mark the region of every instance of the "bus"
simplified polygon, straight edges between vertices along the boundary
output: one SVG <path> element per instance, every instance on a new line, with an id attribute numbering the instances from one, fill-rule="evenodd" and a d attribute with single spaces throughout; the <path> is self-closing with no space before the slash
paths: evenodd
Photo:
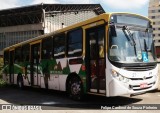
<path id="1" fill-rule="evenodd" d="M 152 24 L 151 20 L 140 15 L 128 13 L 105 13 L 93 18 L 59 30 L 33 38 L 29 40 L 11 46 L 4 49 L 4 56 L 3 79 L 9 84 L 14 84 L 21 88 L 25 86 L 48 89 L 53 90 L 66 91 L 69 97 L 76 100 L 82 99 L 85 94 L 90 94 L 104 96 L 108 97 L 115 96 L 137 94 L 157 89 L 158 87 L 158 66 L 156 61 L 156 57 L 153 37 Z"/>

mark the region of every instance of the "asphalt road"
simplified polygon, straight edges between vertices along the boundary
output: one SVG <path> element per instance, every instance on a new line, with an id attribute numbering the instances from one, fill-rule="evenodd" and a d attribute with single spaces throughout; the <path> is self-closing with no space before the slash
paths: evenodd
<path id="1" fill-rule="evenodd" d="M 160 104 L 160 90 L 156 91 L 149 92 L 131 97 L 127 96 L 109 97 L 108 98 L 106 97 L 94 96 L 90 95 L 86 96 L 85 100 L 81 101 L 75 101 L 68 98 L 64 92 L 50 91 L 42 89 L 28 88 L 24 89 L 26 90 L 21 90 L 15 87 L 7 87 L 3 88 L 0 88 L 0 104 L 5 104 L 24 105 L 39 105 L 43 107 L 43 109 L 50 110 L 55 110 L 60 109 L 58 110 L 63 110 L 68 109 L 66 110 L 87 109 L 101 109 L 101 106 L 122 106 L 134 104 Z"/>

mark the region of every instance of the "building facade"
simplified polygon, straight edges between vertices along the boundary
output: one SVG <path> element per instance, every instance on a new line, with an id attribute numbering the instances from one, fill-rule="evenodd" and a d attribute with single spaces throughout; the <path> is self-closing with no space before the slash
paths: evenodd
<path id="1" fill-rule="evenodd" d="M 98 4 L 48 4 L 38 4 L 40 5 L 35 5 L 22 7 L 10 9 L 2 10 L 0 10 L 0 55 L 3 55 L 3 51 L 2 53 L 3 48 L 7 47 L 20 42 L 23 41 L 27 40 L 46 33 L 50 33 L 51 32 L 71 25 L 88 19 L 100 14 L 105 13 L 104 9 Z"/>
<path id="2" fill-rule="evenodd" d="M 158 59 L 159 57 L 160 59 L 160 0 L 150 0 L 149 4 L 148 13 L 148 17 L 152 20 L 153 24 L 153 33 L 155 34 L 153 34 L 155 42 L 156 51 Z"/>

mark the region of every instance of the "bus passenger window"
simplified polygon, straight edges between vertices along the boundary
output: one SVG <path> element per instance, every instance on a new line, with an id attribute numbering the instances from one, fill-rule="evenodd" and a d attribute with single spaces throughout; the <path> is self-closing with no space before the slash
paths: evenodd
<path id="1" fill-rule="evenodd" d="M 104 58 L 104 35 L 105 37 L 104 31 L 105 33 L 104 29 L 100 29 L 98 32 L 98 39 L 99 53 L 99 58 Z"/>
<path id="2" fill-rule="evenodd" d="M 90 55 L 91 59 L 96 59 L 97 55 L 97 51 L 96 40 L 96 36 L 95 32 L 93 32 L 89 34 L 90 36 Z"/>
<path id="3" fill-rule="evenodd" d="M 76 29 L 78 30 L 71 31 L 69 32 L 67 36 L 68 36 L 68 45 L 67 43 L 68 47 L 68 56 L 80 56 L 82 53 L 82 29 Z"/>
<path id="4" fill-rule="evenodd" d="M 53 43 L 54 47 L 54 57 L 58 58 L 62 58 L 65 57 L 65 35 L 63 34 L 59 35 L 58 35 L 54 37 L 54 45 Z"/>
<path id="5" fill-rule="evenodd" d="M 7 64 L 9 64 L 9 51 L 5 51 L 4 54 L 4 62 L 5 66 Z"/>
<path id="6" fill-rule="evenodd" d="M 21 61 L 25 61 L 23 62 L 28 61 L 29 61 L 29 58 L 30 46 L 28 43 L 27 45 L 23 45 L 22 48 L 22 58 L 23 60 Z"/>
<path id="7" fill-rule="evenodd" d="M 53 45 L 52 41 L 53 43 L 51 36 L 50 38 L 44 39 L 43 38 L 42 45 L 42 59 L 51 59 L 52 57 L 52 46 L 53 48 L 52 43 Z"/>
<path id="8" fill-rule="evenodd" d="M 99 48 L 99 56 L 100 58 L 104 58 L 104 46 L 100 45 Z"/>
<path id="9" fill-rule="evenodd" d="M 16 63 L 21 62 L 21 47 L 15 49 L 15 53 L 14 62 Z"/>

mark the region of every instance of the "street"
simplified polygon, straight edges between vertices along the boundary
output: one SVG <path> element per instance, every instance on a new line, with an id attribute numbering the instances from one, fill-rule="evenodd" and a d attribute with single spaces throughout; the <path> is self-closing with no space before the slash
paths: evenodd
<path id="1" fill-rule="evenodd" d="M 124 106 L 134 104 L 160 104 L 160 90 L 156 91 L 149 92 L 131 97 L 127 95 L 128 96 L 109 97 L 104 97 L 88 95 L 86 97 L 83 101 L 76 101 L 69 99 L 66 95 L 66 93 L 62 92 L 52 91 L 48 91 L 43 89 L 27 88 L 25 90 L 21 90 L 16 87 L 14 87 L 8 86 L 10 87 L 1 88 L 0 91 L 0 104 L 5 104 L 24 105 L 37 105 L 42 106 L 44 110 L 72 110 L 95 109 L 101 109 L 101 106 Z"/>

